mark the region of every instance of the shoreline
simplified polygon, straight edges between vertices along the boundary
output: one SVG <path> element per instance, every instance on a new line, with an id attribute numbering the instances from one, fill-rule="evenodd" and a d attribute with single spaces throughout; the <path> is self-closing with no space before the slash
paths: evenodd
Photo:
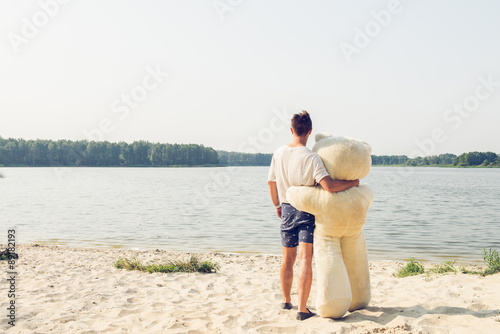
<path id="1" fill-rule="evenodd" d="M 185 253 L 211 254 L 215 253 L 245 255 L 251 255 L 276 256 L 282 258 L 281 245 L 277 248 L 278 250 L 274 253 L 247 250 L 247 251 L 224 250 L 218 249 L 199 249 L 195 250 L 189 249 L 170 249 L 164 248 L 160 245 L 152 247 L 128 246 L 113 244 L 106 245 L 102 244 L 83 244 L 75 245 L 71 243 L 66 243 L 58 239 L 58 242 L 44 241 L 38 240 L 20 243 L 20 245 L 27 246 L 37 245 L 44 246 L 57 246 L 61 247 L 106 250 L 149 251 L 158 249 L 162 251 L 182 254 Z M 368 248 L 368 255 L 369 261 L 384 261 L 406 263 L 410 258 L 414 258 L 422 263 L 430 265 L 439 264 L 446 261 L 454 261 L 458 264 L 462 264 L 466 266 L 484 266 L 485 263 L 479 250 L 476 257 L 445 254 L 419 253 L 420 252 L 408 253 L 402 253 L 397 250 L 392 250 L 382 251 L 379 249 L 375 250 Z M 395 253 L 399 254 L 399 256 L 388 256 Z"/>
<path id="2" fill-rule="evenodd" d="M 370 261 L 372 299 L 367 309 L 349 313 L 340 320 L 325 319 L 318 316 L 301 322 L 295 320 L 297 299 L 295 278 L 292 293 L 293 310 L 280 310 L 281 294 L 279 278 L 280 256 L 218 253 L 201 253 L 202 259 L 211 259 L 221 265 L 220 271 L 212 274 L 190 273 L 147 273 L 113 268 L 113 263 L 121 257 L 137 258 L 145 264 L 153 262 L 160 263 L 172 257 L 198 254 L 194 252 L 170 252 L 158 250 L 101 249 L 47 245 L 21 244 L 16 247 L 18 288 L 16 327 L 9 328 L 5 314 L 0 319 L 0 331 L 11 333 L 51 332 L 58 333 L 83 332 L 90 333 L 135 332 L 202 333 L 264 333 L 273 332 L 306 333 L 340 332 L 345 333 L 491 333 L 500 331 L 500 273 L 485 277 L 462 274 L 421 275 L 399 279 L 391 275 L 404 264 L 396 261 Z M 316 285 L 314 277 L 309 303 L 311 310 L 315 311 Z M 7 307 L 6 291 L 1 291 L 0 307 Z M 2 280 L 6 278 L 6 261 L 0 261 Z"/>

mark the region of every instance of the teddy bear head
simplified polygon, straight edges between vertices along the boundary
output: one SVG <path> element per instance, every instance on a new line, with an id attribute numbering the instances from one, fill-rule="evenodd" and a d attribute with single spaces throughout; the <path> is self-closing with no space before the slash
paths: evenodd
<path id="1" fill-rule="evenodd" d="M 322 160 L 328 172 L 333 179 L 344 180 L 350 180 L 361 179 L 368 175 L 370 171 L 372 162 L 371 157 L 371 146 L 365 142 L 357 140 L 352 138 L 340 136 L 333 136 L 328 133 L 320 133 L 315 136 L 316 142 L 313 147 L 312 150 L 318 154 Z"/>

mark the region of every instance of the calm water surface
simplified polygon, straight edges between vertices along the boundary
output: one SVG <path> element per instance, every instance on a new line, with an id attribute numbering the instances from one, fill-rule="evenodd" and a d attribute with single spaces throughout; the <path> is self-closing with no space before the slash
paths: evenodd
<path id="1" fill-rule="evenodd" d="M 16 228 L 19 243 L 46 243 L 88 247 L 108 247 L 189 251 L 214 251 L 280 254 L 279 220 L 271 203 L 267 187 L 267 167 L 236 167 L 232 168 L 0 168 L 6 178 L 0 179 L 0 204 L 1 220 L 0 243 L 6 243 L 7 228 Z M 500 249 L 500 205 L 500 169 L 470 169 L 414 168 L 409 171 L 396 168 L 374 167 L 367 178 L 360 181 L 371 184 L 375 193 L 375 200 L 369 212 L 365 230 L 371 260 L 400 260 L 412 257 L 437 262 L 448 259 L 458 259 L 470 263 L 482 261 L 482 247 Z"/>

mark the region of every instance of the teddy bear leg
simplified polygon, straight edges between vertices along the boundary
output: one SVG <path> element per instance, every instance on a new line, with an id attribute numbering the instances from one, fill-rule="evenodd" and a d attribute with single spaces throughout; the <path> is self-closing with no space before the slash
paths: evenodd
<path id="1" fill-rule="evenodd" d="M 366 307 L 370 301 L 371 297 L 370 277 L 369 272 L 369 267 L 366 242 L 363 231 L 353 237 L 343 237 L 341 240 L 342 255 L 347 271 L 350 283 L 352 294 L 352 301 L 349 310 L 351 312 L 355 310 L 361 309 Z"/>
<path id="2" fill-rule="evenodd" d="M 314 253 L 316 265 L 317 291 L 316 307 L 319 314 L 323 317 L 327 317 L 337 319 L 342 317 L 347 311 L 351 303 L 351 290 L 347 273 L 342 257 L 340 242 L 339 238 L 324 237 L 315 232 L 314 245 Z"/>

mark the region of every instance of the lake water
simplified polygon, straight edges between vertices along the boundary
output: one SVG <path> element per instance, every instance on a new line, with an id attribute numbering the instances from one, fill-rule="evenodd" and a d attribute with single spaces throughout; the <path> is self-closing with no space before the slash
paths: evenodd
<path id="1" fill-rule="evenodd" d="M 45 243 L 89 247 L 110 247 L 140 249 L 158 249 L 182 251 L 212 251 L 281 254 L 278 220 L 267 190 L 267 167 L 230 167 L 226 168 L 0 168 L 6 178 L 0 179 L 0 243 L 6 244 L 8 228 L 16 228 L 17 243 Z M 500 249 L 500 169 L 472 169 L 416 168 L 407 170 L 390 167 L 373 167 L 369 176 L 360 182 L 372 185 L 376 196 L 368 215 L 365 231 L 371 260 L 402 260 L 411 257 L 436 262 L 451 259 L 461 260 L 465 263 L 482 262 L 482 247 Z"/>

